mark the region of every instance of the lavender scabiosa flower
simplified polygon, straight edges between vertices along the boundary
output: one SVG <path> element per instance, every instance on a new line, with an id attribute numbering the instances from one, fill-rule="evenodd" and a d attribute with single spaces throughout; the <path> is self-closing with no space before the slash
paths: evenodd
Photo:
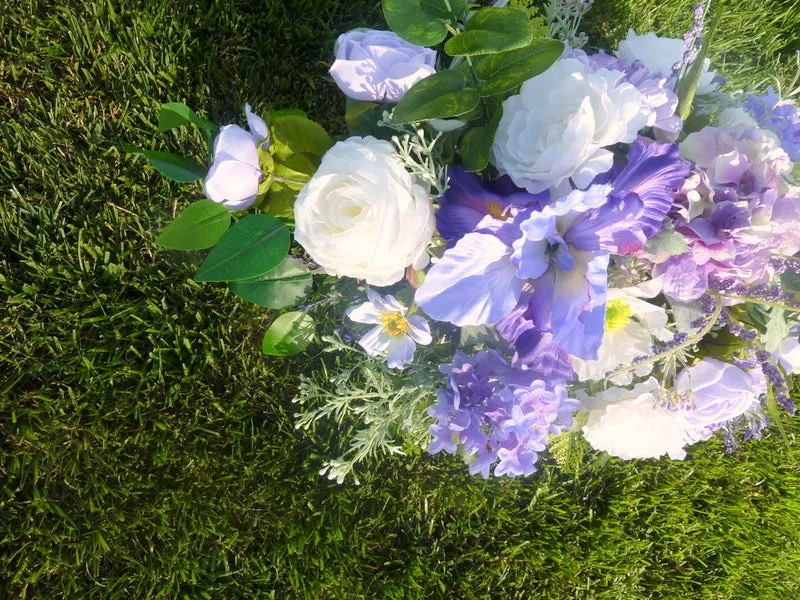
<path id="1" fill-rule="evenodd" d="M 428 451 L 434 454 L 442 450 L 455 454 L 461 446 L 472 461 L 469 468 L 471 474 L 479 473 L 486 479 L 493 470 L 495 475 L 522 476 L 535 473 L 538 453 L 546 449 L 550 435 L 559 433 L 572 424 L 572 412 L 578 408 L 578 401 L 568 398 L 565 383 L 558 381 L 543 382 L 534 373 L 513 369 L 500 354 L 492 350 L 484 350 L 470 357 L 457 350 L 450 365 L 440 365 L 440 371 L 447 376 L 446 387 L 437 391 L 439 401 L 428 409 L 428 414 L 438 421 L 429 428 L 433 438 Z"/>

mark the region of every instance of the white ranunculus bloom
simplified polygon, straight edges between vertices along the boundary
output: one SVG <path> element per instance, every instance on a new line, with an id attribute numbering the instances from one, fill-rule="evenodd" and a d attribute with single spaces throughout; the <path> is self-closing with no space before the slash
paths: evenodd
<path id="1" fill-rule="evenodd" d="M 573 367 L 580 381 L 606 379 L 606 373 L 619 367 L 631 365 L 636 357 L 652 354 L 653 337 L 663 341 L 669 341 L 674 336 L 666 326 L 668 318 L 666 312 L 662 307 L 646 302 L 643 298 L 653 298 L 661 292 L 661 278 L 644 282 L 636 286 L 622 289 L 612 288 L 608 289 L 605 333 L 596 360 L 587 361 L 573 356 Z M 609 379 L 619 385 L 628 385 L 632 380 L 634 372 L 630 371 Z M 639 376 L 649 375 L 653 366 L 649 364 L 636 369 L 635 374 Z"/>
<path id="2" fill-rule="evenodd" d="M 374 286 L 388 286 L 402 279 L 407 265 L 424 266 L 427 255 L 425 251 L 434 231 L 435 221 L 428 193 L 405 169 L 390 143 L 370 137 L 352 137 L 335 145 L 325 155 L 317 172 L 298 195 L 294 208 L 296 225 L 295 238 L 324 270 L 331 275 L 359 278 Z"/>
<path id="3" fill-rule="evenodd" d="M 628 63 L 639 61 L 648 69 L 665 77 L 671 76 L 674 65 L 682 61 L 686 45 L 682 39 L 661 37 L 652 32 L 645 35 L 637 35 L 633 29 L 629 29 L 626 39 L 621 42 L 616 53 L 618 58 Z M 706 58 L 696 92 L 699 96 L 707 94 L 715 90 L 718 85 L 712 81 L 716 76 L 714 72 L 709 70 L 710 60 Z"/>
<path id="4" fill-rule="evenodd" d="M 646 125 L 650 108 L 641 93 L 631 84 L 620 81 L 622 72 L 605 69 L 591 72 L 577 59 L 561 59 L 545 72 L 525 82 L 518 94 L 507 99 L 503 105 L 503 114 L 493 145 L 493 162 L 502 174 L 508 174 L 517 185 L 535 193 L 564 184 L 570 178 L 578 188 L 586 188 L 595 176 L 612 168 L 613 154 L 603 147 L 620 142 L 633 143 L 639 130 Z"/>
<path id="5" fill-rule="evenodd" d="M 684 447 L 693 441 L 687 433 L 687 424 L 680 412 L 671 410 L 657 404 L 659 385 L 656 379 L 652 377 L 645 382 L 637 385 L 632 389 L 613 387 L 593 397 L 578 393 L 585 406 L 589 410 L 588 419 L 582 430 L 585 438 L 593 448 L 605 451 L 614 456 L 627 460 L 638 458 L 658 458 L 666 454 L 672 459 L 681 460 L 686 456 Z"/>

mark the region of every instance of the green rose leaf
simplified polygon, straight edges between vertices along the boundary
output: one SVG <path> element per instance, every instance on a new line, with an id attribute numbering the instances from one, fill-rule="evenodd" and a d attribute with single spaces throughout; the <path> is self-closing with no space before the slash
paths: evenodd
<path id="1" fill-rule="evenodd" d="M 448 40 L 445 46 L 445 52 L 451 56 L 467 56 L 499 53 L 524 47 L 531 43 L 533 35 L 531 24 L 526 14 L 519 10 L 511 8 L 503 8 L 487 7 L 478 11 L 467 21 L 464 32 Z"/>
<path id="2" fill-rule="evenodd" d="M 303 116 L 295 114 L 286 114 L 278 117 L 273 116 L 270 120 L 269 127 L 271 134 L 271 149 L 278 160 L 284 160 L 293 154 L 306 153 L 322 157 L 333 144 L 333 141 L 328 133 L 318 124 Z"/>
<path id="3" fill-rule="evenodd" d="M 430 13 L 428 9 L 422 7 L 422 0 L 383 0 L 382 4 L 384 16 L 391 30 L 399 36 L 409 42 L 421 46 L 435 46 L 447 37 L 447 24 L 445 20 L 435 14 Z"/>
<path id="4" fill-rule="evenodd" d="M 564 44 L 557 40 L 543 38 L 534 40 L 531 44 L 523 48 L 495 54 L 485 57 L 476 67 L 476 75 L 482 82 L 479 87 L 482 96 L 490 96 L 502 94 L 515 89 L 529 79 L 546 71 L 564 53 Z"/>
<path id="5" fill-rule="evenodd" d="M 203 199 L 191 204 L 180 213 L 176 217 L 162 232 L 155 240 L 156 244 L 166 248 L 181 250 L 194 250 L 211 248 L 230 227 L 231 219 L 230 212 L 222 205 L 211 200 Z"/>
<path id="6" fill-rule="evenodd" d="M 287 256 L 277 267 L 256 278 L 243 281 L 230 282 L 230 289 L 238 296 L 250 302 L 266 308 L 277 309 L 283 308 L 293 304 L 304 295 L 312 283 L 312 273 L 301 261 Z"/>
<path id="7" fill-rule="evenodd" d="M 307 114 L 303 110 L 295 108 L 286 108 L 282 109 L 276 110 L 269 113 L 269 118 L 272 119 L 278 118 L 286 116 L 297 116 L 307 118 Z"/>
<path id="8" fill-rule="evenodd" d="M 269 187 L 264 204 L 259 206 L 260 211 L 280 218 L 294 220 L 294 212 L 293 208 L 298 192 L 282 184 L 273 182 Z"/>
<path id="9" fill-rule="evenodd" d="M 280 162 L 275 162 L 272 180 L 298 192 L 310 180 L 316 171 L 319 165 L 318 161 L 313 160 L 312 157 L 306 154 L 294 154 Z"/>
<path id="10" fill-rule="evenodd" d="M 195 281 L 234 281 L 248 279 L 262 275 L 279 265 L 288 252 L 290 241 L 289 232 L 285 225 L 275 217 L 264 214 L 252 214 L 241 219 L 220 238 L 215 247 L 211 250 L 194 278 Z"/>
<path id="11" fill-rule="evenodd" d="M 458 147 L 465 169 L 471 172 L 477 172 L 487 168 L 495 135 L 502 117 L 502 106 L 499 102 L 493 113 L 492 118 L 487 124 L 472 127 L 465 132 L 459 140 Z"/>
<path id="12" fill-rule="evenodd" d="M 299 353 L 307 347 L 315 335 L 315 322 L 310 315 L 300 312 L 290 312 L 282 315 L 273 322 L 263 338 L 262 351 L 265 355 L 276 356 L 287 356 Z"/>
<path id="13" fill-rule="evenodd" d="M 182 103 L 166 103 L 161 106 L 159 117 L 158 128 L 160 132 L 165 132 L 177 127 L 190 123 L 196 125 L 202 129 L 208 129 L 216 132 L 217 127 L 214 123 L 206 119 L 200 117 L 190 108 Z"/>
<path id="14" fill-rule="evenodd" d="M 439 72 L 420 81 L 413 86 L 398 103 L 393 114 L 392 123 L 399 124 L 434 119 L 460 116 L 473 110 L 480 104 L 480 95 L 475 89 L 466 89 L 466 78 L 461 72 L 452 70 Z"/>
<path id="15" fill-rule="evenodd" d="M 196 181 L 205 177 L 207 170 L 206 168 L 194 160 L 166 152 L 142 149 L 122 141 L 121 146 L 128 154 L 145 156 L 156 170 L 162 175 L 167 178 L 175 181 L 184 183 Z"/>

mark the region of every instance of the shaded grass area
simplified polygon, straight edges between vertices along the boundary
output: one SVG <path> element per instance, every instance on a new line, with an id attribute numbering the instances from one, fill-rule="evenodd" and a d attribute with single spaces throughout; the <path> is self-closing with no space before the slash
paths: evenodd
<path id="1" fill-rule="evenodd" d="M 729 457 L 718 440 L 693 450 L 687 463 L 610 462 L 576 478 L 557 473 L 548 462 L 540 475 L 520 481 L 470 479 L 456 460 L 418 455 L 381 462 L 360 487 L 334 485 L 316 476 L 321 456 L 336 456 L 336 433 L 321 426 L 311 438 L 293 430 L 295 374 L 309 367 L 308 358 L 279 362 L 260 357 L 257 346 L 271 315 L 239 301 L 216 285 L 196 285 L 189 279 L 201 255 L 156 250 L 152 238 L 178 207 L 200 197 L 200 189 L 165 182 L 139 160 L 120 155 L 118 140 L 202 155 L 202 140 L 189 132 L 155 135 L 155 109 L 160 102 L 181 99 L 219 123 L 242 119 L 241 106 L 247 100 L 259 111 L 296 105 L 332 129 L 341 131 L 344 100 L 325 74 L 336 34 L 354 26 L 383 26 L 377 0 L 208 0 L 201 2 L 48 2 L 15 0 L 0 7 L 0 412 L 0 596 L 11 598 L 677 598 L 791 598 L 800 595 L 800 462 L 796 440 L 800 419 L 785 419 L 786 438 L 773 429 L 768 439 Z M 794 2 L 737 2 L 725 22 L 719 69 L 733 83 L 759 80 L 773 71 L 786 81 L 800 21 Z M 678 36 L 691 22 L 690 2 L 643 3 L 598 1 L 591 24 L 602 40 L 617 40 L 631 24 Z"/>

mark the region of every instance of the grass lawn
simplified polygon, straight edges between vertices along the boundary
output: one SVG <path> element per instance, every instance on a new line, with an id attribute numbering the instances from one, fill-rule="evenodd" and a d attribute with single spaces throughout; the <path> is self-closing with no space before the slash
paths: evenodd
<path id="1" fill-rule="evenodd" d="M 202 196 L 201 189 L 164 181 L 140 159 L 123 156 L 118 141 L 200 154 L 203 141 L 189 132 L 156 133 L 156 107 L 163 101 L 183 101 L 218 123 L 242 121 L 245 101 L 258 111 L 297 106 L 333 131 L 343 131 L 344 100 L 327 75 L 335 35 L 355 26 L 384 26 L 378 0 L 1 0 L 0 5 L 0 518 L 0 598 L 141 599 L 381 598 L 786 599 L 800 596 L 800 417 L 787 418 L 764 439 L 727 456 L 719 439 L 692 449 L 688 462 L 608 462 L 576 477 L 560 474 L 546 461 L 542 474 L 519 480 L 471 478 L 457 460 L 421 454 L 381 461 L 358 485 L 336 485 L 316 475 L 323 458 L 337 455 L 336 431 L 321 426 L 311 435 L 294 430 L 292 397 L 309 357 L 278 361 L 260 356 L 260 339 L 272 315 L 232 296 L 217 284 L 195 284 L 190 278 L 202 255 L 157 250 L 153 238 L 177 209 Z M 771 73 L 787 84 L 795 68 L 793 53 L 800 48 L 799 0 L 727 0 L 713 61 L 732 87 L 764 86 Z M 691 0 L 598 0 L 587 26 L 594 44 L 615 44 L 630 26 L 678 36 L 691 24 Z"/>

